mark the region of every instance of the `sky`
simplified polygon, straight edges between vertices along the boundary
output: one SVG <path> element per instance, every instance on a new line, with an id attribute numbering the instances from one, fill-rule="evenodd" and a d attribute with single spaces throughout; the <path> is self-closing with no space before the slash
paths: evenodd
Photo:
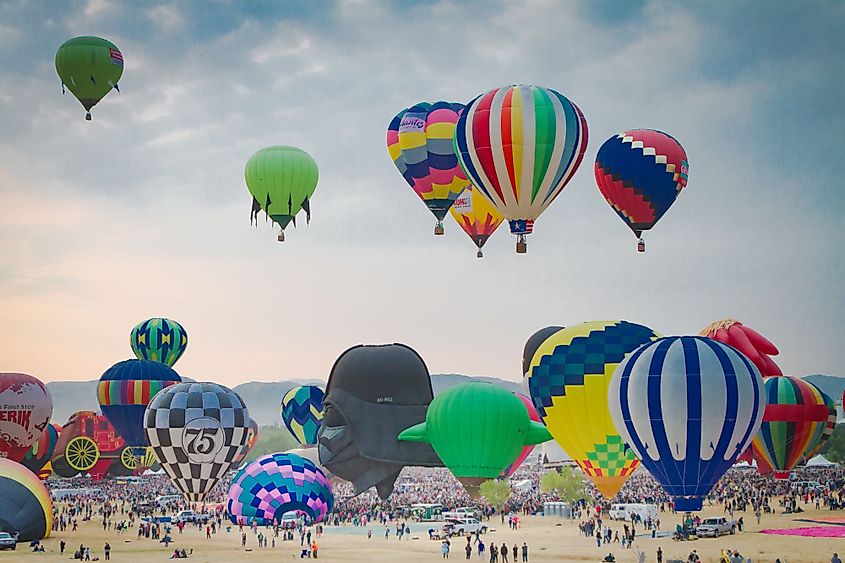
<path id="1" fill-rule="evenodd" d="M 593 319 L 624 319 L 648 325 L 663 334 L 695 334 L 713 320 L 734 316 L 766 335 L 780 347 L 779 363 L 787 374 L 842 374 L 845 183 L 843 177 L 845 2 L 458 1 L 146 2 L 107 0 L 53 2 L 0 0 L 0 347 L 0 371 L 30 372 L 45 381 L 97 379 L 111 364 L 132 356 L 127 337 L 134 324 L 153 315 L 179 320 L 189 332 L 189 347 L 175 368 L 184 376 L 233 386 L 242 382 L 327 377 L 336 358 L 348 347 L 362 343 L 404 342 L 419 351 L 432 373 L 461 373 L 519 380 L 522 346 L 534 331 L 546 325 L 570 325 Z M 491 238 L 480 261 L 470 240 L 450 219 L 444 237 L 432 236 L 433 218 L 398 173 L 386 152 L 385 129 L 398 110 L 423 100 L 467 101 L 490 89 L 514 83 L 536 84 L 560 91 L 580 107 L 588 122 L 590 140 L 582 166 L 557 200 L 538 218 L 526 255 L 515 255 L 513 238 L 504 227 Z M 635 239 L 599 194 L 591 167 L 601 142 L 620 131 L 644 127 L 668 131 L 683 144 L 690 162 L 689 185 L 651 233 L 646 254 L 636 253 Z M 243 167 L 255 150 L 277 144 L 297 145 L 312 154 L 321 171 L 309 225 L 287 230 L 287 242 L 279 244 L 269 223 L 251 227 Z M 93 122 L 70 94 L 63 96 L 53 61 L 57 47 L 75 35 L 101 35 L 119 46 L 126 64 L 119 88 L 93 109 Z"/>

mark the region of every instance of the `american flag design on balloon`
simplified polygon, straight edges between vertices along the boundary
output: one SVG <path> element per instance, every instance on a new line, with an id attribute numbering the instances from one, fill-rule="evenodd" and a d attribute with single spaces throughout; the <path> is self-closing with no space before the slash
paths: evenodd
<path id="1" fill-rule="evenodd" d="M 320 521 L 333 509 L 334 499 L 329 480 L 320 468 L 311 461 L 297 455 L 288 453 L 273 453 L 259 458 L 239 471 L 228 491 L 227 508 L 231 521 L 236 524 L 249 524 L 255 521 L 262 526 L 278 523 L 286 512 L 297 511 L 306 514 L 313 524 Z"/>
<path id="2" fill-rule="evenodd" d="M 651 229 L 668 210 L 678 195 L 687 186 L 689 165 L 685 151 L 675 138 L 663 132 L 650 129 L 635 129 L 611 137 L 599 149 L 595 164 L 595 177 L 599 190 L 616 213 L 638 237 L 645 231 Z"/>

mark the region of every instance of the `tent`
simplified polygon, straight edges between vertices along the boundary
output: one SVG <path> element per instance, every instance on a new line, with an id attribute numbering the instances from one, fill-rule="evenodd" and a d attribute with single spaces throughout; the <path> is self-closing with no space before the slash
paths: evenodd
<path id="1" fill-rule="evenodd" d="M 839 465 L 826 459 L 821 453 L 812 458 L 806 463 L 806 467 L 829 468 L 837 467 Z"/>

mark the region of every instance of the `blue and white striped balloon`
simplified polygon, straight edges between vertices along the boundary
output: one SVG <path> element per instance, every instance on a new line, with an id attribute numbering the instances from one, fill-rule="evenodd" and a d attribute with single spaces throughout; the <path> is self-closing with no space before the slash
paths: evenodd
<path id="1" fill-rule="evenodd" d="M 709 338 L 684 336 L 660 338 L 639 348 L 626 357 L 616 370 L 607 388 L 610 413 L 618 432 L 646 467 L 674 500 L 676 511 L 701 511 L 703 499 L 740 454 L 745 451 L 760 428 L 766 403 L 762 378 L 757 368 L 743 355 L 731 347 Z"/>

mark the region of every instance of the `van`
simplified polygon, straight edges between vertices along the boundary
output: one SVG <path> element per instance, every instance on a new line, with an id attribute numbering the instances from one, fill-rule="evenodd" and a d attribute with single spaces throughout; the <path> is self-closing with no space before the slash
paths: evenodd
<path id="1" fill-rule="evenodd" d="M 631 520 L 631 515 L 635 514 L 644 522 L 651 518 L 654 522 L 658 517 L 658 510 L 657 506 L 652 504 L 630 503 L 620 503 L 611 505 L 609 513 L 610 518 L 616 520 Z"/>

